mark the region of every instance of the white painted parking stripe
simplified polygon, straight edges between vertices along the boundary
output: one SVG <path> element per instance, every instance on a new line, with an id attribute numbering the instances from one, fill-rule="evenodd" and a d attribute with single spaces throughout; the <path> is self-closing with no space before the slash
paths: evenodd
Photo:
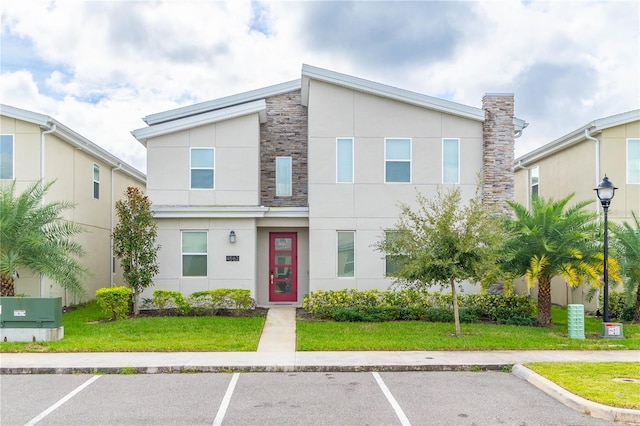
<path id="1" fill-rule="evenodd" d="M 61 406 L 92 383 L 99 379 L 99 378 L 103 376 L 97 375 L 92 377 L 81 385 L 68 394 L 50 407 L 24 425 L 27 426 L 31 426 L 36 424 L 52 412 Z"/>
<path id="2" fill-rule="evenodd" d="M 239 373 L 234 373 L 224 396 L 216 416 L 213 423 L 213 426 L 220 426 L 225 415 L 228 407 L 237 382 L 239 377 Z"/>
<path id="3" fill-rule="evenodd" d="M 372 372 L 375 379 L 382 391 L 385 396 L 393 408 L 400 421 L 403 426 L 410 426 L 411 424 L 400 406 L 397 402 L 384 382 L 378 372 Z"/>

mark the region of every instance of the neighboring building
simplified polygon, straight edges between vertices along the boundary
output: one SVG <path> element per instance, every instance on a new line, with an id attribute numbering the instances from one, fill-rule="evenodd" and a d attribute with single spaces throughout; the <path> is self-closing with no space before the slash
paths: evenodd
<path id="1" fill-rule="evenodd" d="M 387 262 L 371 246 L 396 224 L 400 202 L 415 205 L 416 190 L 431 197 L 440 186 L 459 185 L 466 200 L 474 195 L 480 172 L 485 176 L 483 195 L 486 202 L 506 211 L 505 200 L 513 198 L 513 144 L 527 123 L 514 117 L 514 100 L 511 94 L 485 95 L 482 110 L 315 67 L 302 66 L 302 79 L 144 117 L 147 127 L 131 132 L 147 149 L 147 189 L 159 228 L 158 236 L 160 269 L 153 288 L 177 290 L 186 295 L 199 290 L 227 287 L 249 289 L 260 306 L 282 303 L 299 305 L 307 292 L 323 289 L 387 289 L 392 280 L 385 276 Z"/>
<path id="2" fill-rule="evenodd" d="M 594 190 L 605 175 L 618 187 L 607 214 L 611 221 L 620 222 L 631 219 L 633 213 L 640 216 L 640 109 L 628 112 L 595 120 L 562 137 L 547 144 L 515 160 L 515 200 L 524 205 L 530 205 L 531 198 L 535 193 L 546 198 L 561 199 L 572 193 L 576 193 L 571 203 L 588 200 L 593 200 L 592 208 L 600 218 L 602 209 Z M 571 303 L 584 304 L 590 309 L 595 309 L 597 298 L 589 301 L 586 296 L 590 289 L 587 285 L 571 289 L 561 278 L 556 277 L 552 283 L 552 303 L 563 304 Z M 521 292 L 526 291 L 526 284 L 520 282 L 516 288 Z M 532 295 L 537 296 L 537 288 L 533 288 Z"/>
<path id="3" fill-rule="evenodd" d="M 82 225 L 87 231 L 76 238 L 87 252 L 82 261 L 90 273 L 86 278 L 87 299 L 93 299 L 96 289 L 123 283 L 119 262 L 113 259 L 111 237 L 115 218 L 114 208 L 116 200 L 124 198 L 127 186 L 145 187 L 145 175 L 49 116 L 5 105 L 0 105 L 0 180 L 0 185 L 15 179 L 17 192 L 21 192 L 29 185 L 42 179 L 47 182 L 56 180 L 47 194 L 45 201 L 70 201 L 76 204 L 75 208 L 65 211 L 65 217 Z M 56 283 L 26 271 L 19 271 L 20 278 L 16 280 L 16 292 L 38 297 L 62 297 L 64 306 L 84 301 L 66 292 Z"/>

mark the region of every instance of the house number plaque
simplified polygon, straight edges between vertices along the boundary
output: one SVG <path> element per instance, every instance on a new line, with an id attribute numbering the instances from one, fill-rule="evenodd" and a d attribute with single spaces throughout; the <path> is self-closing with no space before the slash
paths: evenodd
<path id="1" fill-rule="evenodd" d="M 240 256 L 239 255 L 236 255 L 232 256 L 226 256 L 226 261 L 229 262 L 236 262 L 240 260 Z"/>

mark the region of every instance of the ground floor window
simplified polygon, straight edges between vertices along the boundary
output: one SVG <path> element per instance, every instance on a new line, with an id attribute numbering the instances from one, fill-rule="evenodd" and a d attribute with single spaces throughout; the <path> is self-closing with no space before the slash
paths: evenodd
<path id="1" fill-rule="evenodd" d="M 182 275 L 186 277 L 207 277 L 207 259 L 208 255 L 207 240 L 207 231 L 182 231 Z"/>
<path id="2" fill-rule="evenodd" d="M 337 277 L 354 277 L 355 265 L 355 231 L 337 231 Z"/>

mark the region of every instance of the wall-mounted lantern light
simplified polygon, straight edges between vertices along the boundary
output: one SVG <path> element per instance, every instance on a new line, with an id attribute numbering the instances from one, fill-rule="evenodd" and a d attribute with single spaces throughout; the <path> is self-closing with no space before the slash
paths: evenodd
<path id="1" fill-rule="evenodd" d="M 233 244 L 234 243 L 236 242 L 236 235 L 235 231 L 231 230 L 229 234 L 229 242 Z"/>

